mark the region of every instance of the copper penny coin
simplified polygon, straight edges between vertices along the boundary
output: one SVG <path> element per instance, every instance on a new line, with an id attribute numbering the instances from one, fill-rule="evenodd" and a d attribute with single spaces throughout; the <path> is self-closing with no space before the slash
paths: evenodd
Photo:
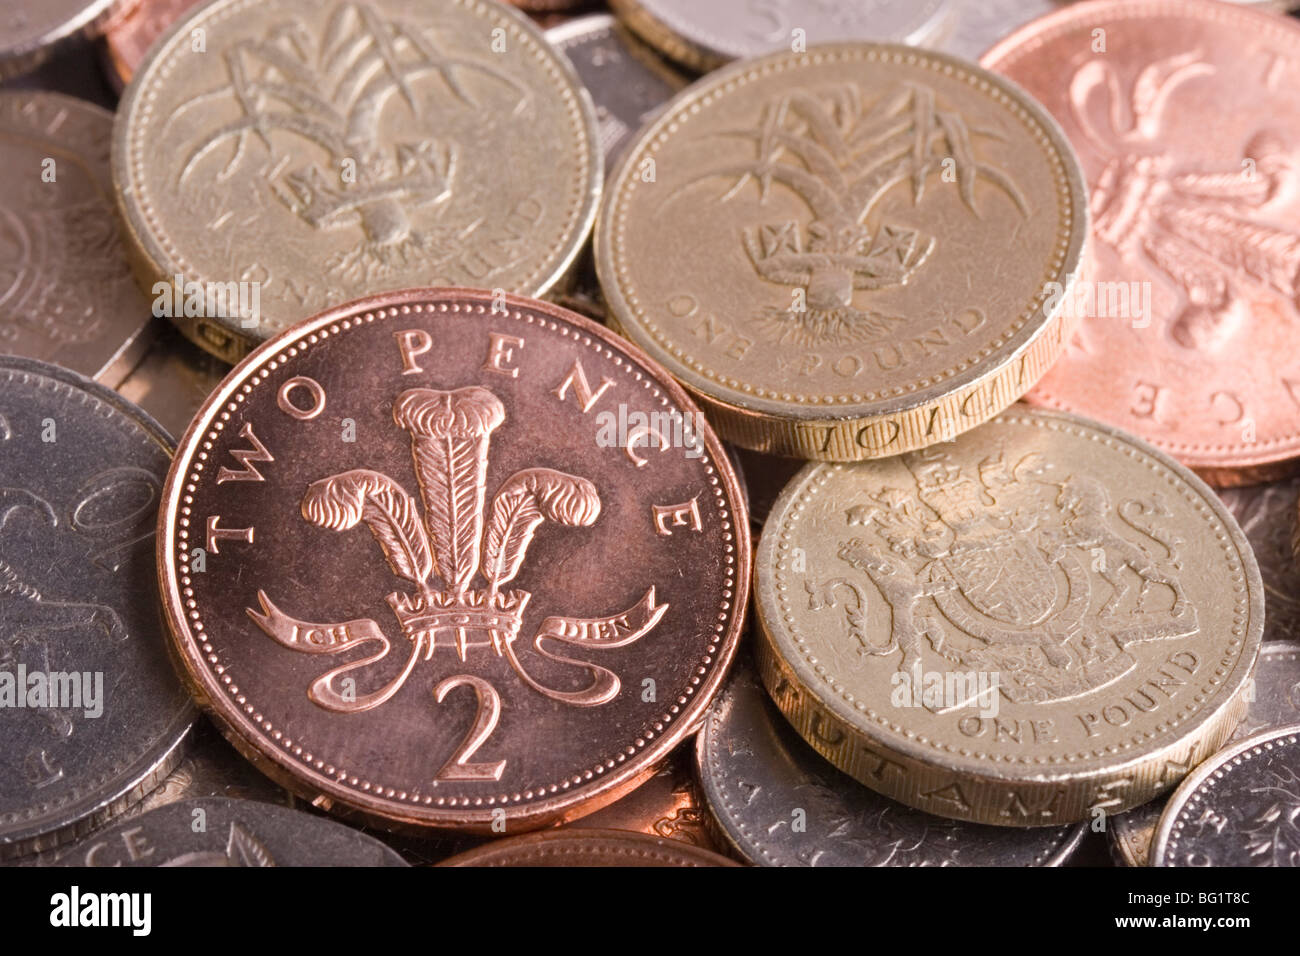
<path id="1" fill-rule="evenodd" d="M 644 355 L 592 321 L 551 305 L 504 294 L 452 288 L 397 292 L 330 309 L 273 339 L 237 367 L 204 405 L 181 444 L 165 490 L 158 559 L 175 651 L 195 695 L 239 749 L 277 780 L 321 806 L 408 825 L 475 828 L 497 834 L 577 818 L 632 790 L 701 720 L 733 656 L 747 600 L 750 548 L 746 515 L 735 477 L 720 444 L 683 391 Z"/>
<path id="2" fill-rule="evenodd" d="M 109 68 L 109 77 L 119 90 L 128 83 L 153 43 L 186 11 L 197 4 L 200 0 L 141 0 L 130 13 L 116 19 L 106 27 L 104 38 L 104 56 Z"/>
<path id="3" fill-rule="evenodd" d="M 1110 0 L 1069 7 L 1029 25 L 989 51 L 981 62 L 1021 84 L 1056 116 L 1078 152 L 1091 188 L 1093 273 L 1064 304 L 1082 323 L 1071 348 L 1028 396 L 1030 401 L 1095 417 L 1145 438 L 1185 462 L 1214 484 L 1233 485 L 1272 478 L 1295 469 L 1300 453 L 1300 168 L 1294 156 L 1300 141 L 1300 23 L 1271 13 L 1201 0 Z"/>
<path id="4" fill-rule="evenodd" d="M 719 850 L 719 844 L 714 840 L 706 819 L 706 813 L 689 754 L 685 748 L 679 748 L 656 772 L 652 777 L 627 796 L 583 819 L 578 824 L 583 827 L 633 831 L 667 838 L 711 850 Z"/>
<path id="5" fill-rule="evenodd" d="M 624 831 L 576 828 L 523 836 L 491 843 L 444 861 L 443 866 L 468 867 L 684 867 L 739 866 L 736 862 L 713 852 L 665 838 Z"/>

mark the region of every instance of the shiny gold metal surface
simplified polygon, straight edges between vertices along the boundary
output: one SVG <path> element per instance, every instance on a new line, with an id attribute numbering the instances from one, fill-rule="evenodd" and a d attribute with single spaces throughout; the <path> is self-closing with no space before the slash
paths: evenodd
<path id="1" fill-rule="evenodd" d="M 179 275 L 186 284 L 185 307 L 169 315 L 198 345 L 229 361 L 310 314 L 362 295 L 412 286 L 465 285 L 540 296 L 564 277 L 590 231 L 603 171 L 592 109 L 572 68 L 526 17 L 501 4 L 464 0 L 431 4 L 417 0 L 220 0 L 188 11 L 156 43 L 125 93 L 115 136 L 113 163 L 122 211 L 132 233 L 138 278 L 148 289 Z"/>
<path id="2" fill-rule="evenodd" d="M 895 45 L 838 44 L 732 64 L 689 87 L 629 148 L 607 191 L 597 228 L 595 260 L 613 324 L 665 366 L 705 405 L 722 436 L 747 448 L 824 460 L 853 460 L 893 455 L 958 435 L 1010 405 L 1046 371 L 1072 330 L 1055 304 L 1075 283 L 1087 233 L 1087 203 L 1078 161 L 1054 120 L 1015 86 L 955 57 Z"/>
<path id="3" fill-rule="evenodd" d="M 1230 514 L 1205 484 L 1169 457 L 1120 431 L 1068 415 L 1018 406 L 957 441 L 876 463 L 809 466 L 791 482 L 766 523 L 756 563 L 758 655 L 764 684 L 803 738 L 831 762 L 884 795 L 937 815 L 1005 826 L 1046 826 L 1093 818 L 1139 805 L 1172 786 L 1227 739 L 1243 713 L 1263 628 L 1263 585 L 1247 541 Z"/>

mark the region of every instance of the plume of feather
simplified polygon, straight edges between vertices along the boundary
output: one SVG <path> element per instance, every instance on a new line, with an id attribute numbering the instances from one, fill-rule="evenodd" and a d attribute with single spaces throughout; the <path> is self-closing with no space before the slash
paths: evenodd
<path id="1" fill-rule="evenodd" d="M 449 392 L 422 388 L 409 389 L 398 396 L 393 409 L 394 421 L 412 435 L 412 451 L 425 509 L 425 523 L 434 544 L 438 572 L 449 589 L 462 596 L 477 571 L 482 534 L 487 462 L 490 433 L 504 421 L 504 406 L 495 395 L 483 387 L 473 386 Z"/>
<path id="2" fill-rule="evenodd" d="M 493 502 L 487 530 L 484 550 L 483 573 L 493 592 L 516 576 L 537 526 L 545 519 L 569 526 L 591 526 L 600 513 L 600 499 L 595 485 L 587 479 L 546 468 L 521 470 L 509 478 L 499 490 Z"/>
<path id="3" fill-rule="evenodd" d="M 315 482 L 308 487 L 301 504 L 301 514 L 312 524 L 335 531 L 349 530 L 364 520 L 382 549 L 393 572 L 419 585 L 426 586 L 433 569 L 433 556 L 414 499 L 390 478 L 375 471 L 356 469 Z"/>

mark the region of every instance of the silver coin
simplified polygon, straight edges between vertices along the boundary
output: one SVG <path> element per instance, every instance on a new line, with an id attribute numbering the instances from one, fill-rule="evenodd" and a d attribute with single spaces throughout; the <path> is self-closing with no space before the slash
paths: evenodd
<path id="1" fill-rule="evenodd" d="M 1161 818 L 1152 849 L 1151 866 L 1300 866 L 1300 723 L 1251 736 L 1202 763 L 1176 790 Z"/>
<path id="2" fill-rule="evenodd" d="M 697 70 L 708 70 L 731 60 L 833 41 L 858 40 L 892 41 L 923 45 L 934 41 L 942 35 L 952 8 L 952 0 L 707 0 L 611 0 L 610 5 L 629 27 L 664 54 Z"/>
<path id="3" fill-rule="evenodd" d="M 218 798 L 179 801 L 107 828 L 60 855 L 53 865 L 101 867 L 146 867 L 407 866 L 402 857 L 379 841 L 345 825 L 321 817 L 261 802 Z"/>
<path id="4" fill-rule="evenodd" d="M 0 352 L 57 363 L 112 387 L 118 385 L 143 354 L 153 328 L 150 303 L 132 278 L 114 204 L 109 155 L 113 115 L 104 109 L 59 93 L 34 92 L 0 92 L 0 165 L 6 180 L 0 195 Z"/>
<path id="5" fill-rule="evenodd" d="M 125 12 L 135 5 L 136 0 L 6 0 L 0 11 L 0 78 L 19 74 L 35 67 L 64 41 L 94 34 L 115 16 Z"/>
<path id="6" fill-rule="evenodd" d="M 1300 642 L 1275 642 L 1263 645 L 1256 668 L 1247 713 L 1228 741 L 1229 745 L 1269 729 L 1300 723 Z M 1149 865 L 1151 845 L 1162 814 L 1168 801 L 1161 798 L 1110 819 L 1108 830 L 1113 856 L 1123 865 L 1140 867 Z"/>
<path id="7" fill-rule="evenodd" d="M 974 61 L 995 44 L 1029 21 L 1056 11 L 1067 5 L 1070 0 L 955 0 L 951 29 L 942 46 L 946 51 Z"/>
<path id="8" fill-rule="evenodd" d="M 778 866 L 1055 866 L 1063 864 L 1081 843 L 1088 825 L 1024 829 L 996 827 L 942 819 L 892 802 L 835 769 L 801 739 L 771 702 L 749 665 L 739 665 L 708 715 L 697 738 L 696 758 L 704 801 L 721 835 L 743 858 L 755 864 Z"/>
<path id="9" fill-rule="evenodd" d="M 548 41 L 566 54 L 593 100 L 606 172 L 613 169 L 618 155 L 631 136 L 668 100 L 688 83 L 686 78 L 663 62 L 655 53 L 610 15 L 596 14 L 576 18 L 545 32 Z"/>
<path id="10" fill-rule="evenodd" d="M 1300 566 L 1292 547 L 1292 539 L 1297 529 L 1297 504 L 1300 499 L 1300 478 L 1268 484 L 1219 491 L 1219 495 L 1237 520 L 1248 539 L 1258 562 L 1265 589 L 1266 610 L 1264 641 L 1300 640 Z"/>
<path id="11" fill-rule="evenodd" d="M 154 532 L 160 491 L 169 465 L 172 442 L 157 424 L 112 392 L 66 370 L 27 359 L 0 356 L 0 859 L 33 852 L 79 837 L 143 797 L 174 768 L 196 712 L 167 660 L 154 564 Z"/>

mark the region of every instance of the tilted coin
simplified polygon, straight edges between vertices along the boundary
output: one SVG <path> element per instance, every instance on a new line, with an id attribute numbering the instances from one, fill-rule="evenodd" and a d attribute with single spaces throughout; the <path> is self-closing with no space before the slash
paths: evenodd
<path id="1" fill-rule="evenodd" d="M 166 490 L 159 559 L 173 644 L 193 690 L 237 748 L 280 782 L 321 806 L 414 826 L 459 826 L 497 835 L 587 814 L 632 789 L 697 725 L 733 655 L 746 605 L 750 551 L 745 511 L 730 465 L 698 411 L 662 371 L 601 326 L 545 303 L 483 291 L 433 288 L 386 295 L 328 311 L 284 334 L 238 367 L 210 398 L 178 451 Z"/>
<path id="2" fill-rule="evenodd" d="M 1262 637 L 1264 602 L 1260 576 L 1246 538 L 1215 494 L 1188 470 L 1138 439 L 1073 416 L 1018 406 L 958 440 L 884 461 L 847 466 L 811 465 L 792 481 L 766 522 L 756 558 L 755 596 L 760 670 L 765 686 L 801 735 L 831 762 L 882 794 L 936 815 L 1008 826 L 1056 825 L 1116 813 L 1149 801 L 1223 744 L 1245 711 L 1250 678 Z"/>
<path id="3" fill-rule="evenodd" d="M 1175 792 L 1160 821 L 1151 852 L 1152 866 L 1236 866 L 1287 867 L 1300 866 L 1300 725 L 1291 725 L 1249 737 L 1200 765 Z"/>
<path id="4" fill-rule="evenodd" d="M 1153 442 L 1218 486 L 1270 479 L 1296 469 L 1300 452 L 1300 168 L 1293 157 L 1300 140 L 1300 23 L 1269 12 L 1199 0 L 1108 0 L 1072 6 L 1031 24 L 987 53 L 984 64 L 1021 84 L 1059 119 L 1080 155 L 1092 192 L 1093 262 L 1086 280 L 1063 304 L 1081 320 L 1080 332 L 1062 359 L 1027 397 L 1032 402 L 1096 417 Z"/>
<path id="5" fill-rule="evenodd" d="M 732 59 L 753 57 L 782 50 L 800 51 L 809 45 L 841 40 L 869 40 L 924 44 L 941 36 L 952 7 L 952 0 L 877 0 L 868 4 L 853 0 L 712 0 L 707 4 L 690 0 L 611 0 L 610 5 L 624 22 L 664 54 L 699 71 L 708 71 Z"/>
<path id="6" fill-rule="evenodd" d="M 168 662 L 153 565 L 154 526 L 172 442 L 155 423 L 112 392 L 66 370 L 27 359 L 0 356 L 0 860 L 49 848 L 84 834 L 145 795 L 173 769 L 195 712 Z"/>
<path id="7" fill-rule="evenodd" d="M 567 828 L 560 830 L 522 836 L 493 842 L 445 861 L 444 866 L 469 867 L 686 867 L 738 866 L 736 862 L 713 852 L 666 838 L 615 830 Z"/>
<path id="8" fill-rule="evenodd" d="M 1073 153 L 1052 118 L 1013 85 L 952 57 L 898 46 L 842 44 L 734 64 L 698 81 L 640 134 L 611 181 L 596 230 L 596 262 L 612 322 L 692 391 L 726 440 L 757 450 L 827 461 L 889 456 L 954 436 L 998 413 L 1032 385 L 1059 353 L 1071 331 L 1052 302 L 1055 290 L 1073 288 L 1087 232 L 1086 193 Z"/>
<path id="9" fill-rule="evenodd" d="M 1036 18 L 1060 9 L 1070 0 L 954 0 L 955 4 L 951 19 L 953 23 L 948 35 L 942 44 L 942 49 L 974 61 L 997 42 L 1003 39 L 1016 28 Z"/>
<path id="10" fill-rule="evenodd" d="M 0 195 L 0 354 L 14 354 L 53 362 L 115 387 L 144 352 L 151 331 L 151 306 L 132 279 L 114 207 L 109 155 L 113 117 L 108 111 L 71 97 L 45 92 L 0 92 L 0 165 L 7 173 L 5 190 Z"/>
<path id="11" fill-rule="evenodd" d="M 56 48 L 66 41 L 95 33 L 113 17 L 129 8 L 137 0 L 8 0 L 0 14 L 0 79 L 24 72 L 37 66 Z"/>
<path id="12" fill-rule="evenodd" d="M 888 800 L 835 769 L 805 743 L 774 706 L 750 667 L 738 667 L 726 684 L 697 737 L 696 758 L 702 787 L 712 819 L 728 843 L 752 864 L 782 866 L 1060 866 L 1071 856 L 1087 832 L 1087 824 L 1026 829 L 987 826 L 933 816 Z"/>
<path id="13" fill-rule="evenodd" d="M 612 169 L 619 154 L 633 133 L 641 127 L 655 111 L 687 83 L 686 78 L 665 63 L 611 15 L 597 14 L 574 19 L 547 31 L 546 38 L 569 58 L 594 102 L 600 142 L 606 169 Z"/>
<path id="14" fill-rule="evenodd" d="M 152 48 L 122 100 L 113 153 L 114 176 L 137 258 L 137 278 L 147 287 L 171 284 L 169 317 L 197 344 L 229 361 L 310 314 L 362 295 L 414 286 L 467 285 L 541 295 L 564 278 L 590 230 L 603 177 L 592 110 L 571 65 L 524 16 L 503 5 L 472 0 L 221 0 L 188 11 Z"/>
<path id="15" fill-rule="evenodd" d="M 695 779 L 691 760 L 685 748 L 678 748 L 649 779 L 623 798 L 578 821 L 578 827 L 636 831 L 652 836 L 664 837 L 713 851 L 720 850 L 706 824 L 705 811 Z"/>
<path id="16" fill-rule="evenodd" d="M 1293 536 L 1300 532 L 1300 523 L 1297 519 L 1297 505 L 1300 501 L 1300 478 L 1285 481 L 1225 490 L 1218 493 L 1247 536 L 1260 568 L 1265 590 L 1266 617 L 1264 641 L 1300 641 L 1300 563 L 1292 547 Z"/>
<path id="17" fill-rule="evenodd" d="M 1228 743 L 1242 740 L 1265 730 L 1300 723 L 1300 642 L 1266 642 L 1262 647 L 1255 673 L 1246 716 L 1236 728 Z M 1152 841 L 1167 800 L 1156 800 L 1109 819 L 1108 833 L 1114 855 L 1124 864 L 1130 866 L 1148 866 Z"/>
<path id="18" fill-rule="evenodd" d="M 400 856 L 378 840 L 329 819 L 263 802 L 215 797 L 175 802 L 110 827 L 65 852 L 53 865 L 97 867 L 144 867 L 407 866 Z"/>
<path id="19" fill-rule="evenodd" d="M 169 326 L 162 330 L 145 356 L 118 387 L 119 393 L 151 415 L 176 436 L 182 436 L 199 408 L 230 370 L 230 366 L 185 339 L 178 330 Z"/>
<path id="20" fill-rule="evenodd" d="M 201 0 L 140 0 L 129 14 L 114 19 L 106 28 L 104 38 L 104 52 L 110 78 L 120 91 L 130 80 L 144 59 L 149 49 L 171 24 L 188 10 L 198 4 Z"/>

